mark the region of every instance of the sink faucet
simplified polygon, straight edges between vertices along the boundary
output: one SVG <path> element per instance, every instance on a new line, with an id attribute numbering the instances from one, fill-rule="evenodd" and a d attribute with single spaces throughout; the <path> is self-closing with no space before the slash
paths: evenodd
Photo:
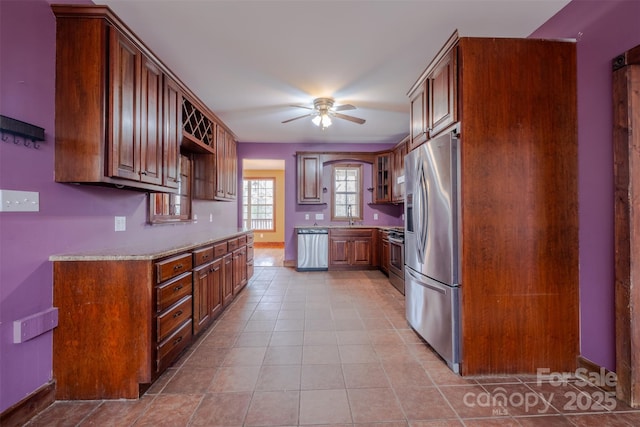
<path id="1" fill-rule="evenodd" d="M 347 215 L 349 222 L 349 226 L 353 226 L 355 223 L 355 222 L 352 215 L 352 207 L 353 206 L 349 205 L 347 207 Z"/>

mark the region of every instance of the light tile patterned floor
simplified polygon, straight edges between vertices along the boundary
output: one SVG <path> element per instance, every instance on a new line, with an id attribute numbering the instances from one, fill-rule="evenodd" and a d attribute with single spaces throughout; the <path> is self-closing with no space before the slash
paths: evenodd
<path id="1" fill-rule="evenodd" d="M 371 425 L 385 423 L 380 427 L 478 426 L 640 426 L 640 411 L 634 411 L 617 401 L 613 411 L 601 406 L 591 398 L 601 396 L 601 390 L 571 383 L 564 386 L 537 385 L 535 377 L 462 378 L 452 373 L 405 323 L 403 298 L 379 271 L 300 273 L 285 267 L 256 267 L 255 276 L 247 287 L 208 331 L 138 401 L 58 401 L 30 422 L 29 426 L 244 426 Z M 508 397 L 506 406 L 491 405 L 492 398 Z M 528 407 L 518 398 L 528 398 Z"/>

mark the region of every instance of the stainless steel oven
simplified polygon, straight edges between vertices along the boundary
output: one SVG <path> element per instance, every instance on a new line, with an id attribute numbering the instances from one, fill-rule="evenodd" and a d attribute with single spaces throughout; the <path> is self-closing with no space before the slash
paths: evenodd
<path id="1" fill-rule="evenodd" d="M 404 275 L 404 230 L 399 228 L 389 230 L 388 238 L 389 242 L 389 255 L 390 259 L 389 266 L 389 280 L 395 288 L 404 295 L 405 294 Z"/>

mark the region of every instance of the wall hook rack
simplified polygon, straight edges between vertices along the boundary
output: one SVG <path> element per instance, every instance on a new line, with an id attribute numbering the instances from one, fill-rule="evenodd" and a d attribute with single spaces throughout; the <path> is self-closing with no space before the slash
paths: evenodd
<path id="1" fill-rule="evenodd" d="M 6 142 L 13 141 L 14 144 L 22 144 L 26 147 L 32 147 L 36 149 L 40 148 L 39 141 L 44 141 L 45 137 L 44 128 L 38 127 L 15 119 L 0 115 L 0 131 L 2 141 Z"/>

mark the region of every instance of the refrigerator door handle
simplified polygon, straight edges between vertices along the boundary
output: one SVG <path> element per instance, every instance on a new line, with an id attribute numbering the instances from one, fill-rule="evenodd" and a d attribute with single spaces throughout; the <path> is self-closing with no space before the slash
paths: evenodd
<path id="1" fill-rule="evenodd" d="M 439 293 L 443 295 L 447 295 L 444 289 L 428 284 L 421 280 L 420 277 L 413 272 L 409 269 L 405 269 L 411 277 L 416 281 L 416 283 L 423 287 L 430 289 Z"/>
<path id="2" fill-rule="evenodd" d="M 418 173 L 418 184 L 416 190 L 417 195 L 415 202 L 417 205 L 418 217 L 420 220 L 418 224 L 417 243 L 417 249 L 420 260 L 425 260 L 426 245 L 427 241 L 428 225 L 427 188 L 426 172 L 424 169 L 424 163 L 420 163 Z"/>

